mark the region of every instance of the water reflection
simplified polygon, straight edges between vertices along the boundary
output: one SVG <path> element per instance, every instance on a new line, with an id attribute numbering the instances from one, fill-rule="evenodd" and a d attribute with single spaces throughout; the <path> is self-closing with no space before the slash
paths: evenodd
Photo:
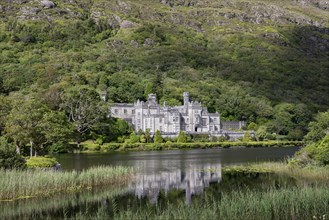
<path id="1" fill-rule="evenodd" d="M 287 147 L 283 148 L 275 147 L 270 147 L 266 148 L 255 148 L 207 149 L 179 150 L 157 151 L 127 152 L 95 153 L 85 154 L 62 154 L 54 155 L 62 166 L 62 170 L 79 170 L 86 169 L 92 166 L 104 165 L 115 166 L 128 166 L 136 168 L 141 168 L 149 173 L 178 169 L 184 170 L 186 168 L 190 168 L 190 166 L 201 166 L 204 164 L 212 164 L 216 165 L 220 162 L 222 165 L 241 164 L 250 162 L 269 161 L 281 160 L 294 154 L 299 148 L 297 147 Z"/>
<path id="2" fill-rule="evenodd" d="M 299 148 L 251 148 L 249 149 L 215 149 L 179 151 L 135 152 L 103 154 L 73 154 L 57 155 L 58 160 L 62 164 L 63 170 L 79 170 L 98 165 L 104 165 L 115 166 L 119 165 L 135 167 L 138 171 L 135 178 L 119 187 L 107 186 L 77 193 L 70 193 L 46 197 L 34 198 L 26 200 L 16 200 L 12 202 L 0 202 L 0 219 L 36 219 L 59 218 L 74 218 L 77 214 L 82 216 L 89 215 L 94 216 L 99 210 L 106 210 L 106 215 L 110 220 L 116 213 L 123 212 L 129 208 L 135 212 L 144 208 L 147 212 L 149 202 L 156 207 L 165 207 L 169 203 L 185 202 L 189 204 L 196 201 L 205 194 L 210 194 L 219 199 L 219 193 L 240 189 L 244 186 L 249 189 L 253 186 L 257 190 L 266 190 L 266 187 L 296 185 L 295 181 L 275 176 L 240 176 L 232 178 L 222 173 L 222 165 L 235 164 L 267 160 L 279 160 L 291 155 Z"/>
<path id="3" fill-rule="evenodd" d="M 162 189 L 166 194 L 170 191 L 174 189 L 181 190 L 185 191 L 186 204 L 190 204 L 192 195 L 199 195 L 203 193 L 205 188 L 209 187 L 210 183 L 220 182 L 221 178 L 221 164 L 219 163 L 217 164 L 212 164 L 192 165 L 184 170 L 180 169 L 165 171 L 149 173 L 142 169 L 136 176 L 135 181 L 129 185 L 130 190 L 139 198 L 148 197 L 151 204 L 156 204 L 158 200 L 160 192 Z"/>

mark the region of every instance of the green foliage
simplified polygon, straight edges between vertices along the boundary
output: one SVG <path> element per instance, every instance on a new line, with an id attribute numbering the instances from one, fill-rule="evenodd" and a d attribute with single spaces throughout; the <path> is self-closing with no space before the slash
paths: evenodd
<path id="1" fill-rule="evenodd" d="M 46 106 L 39 101 L 35 99 L 27 97 L 27 99 L 21 96 L 17 96 L 16 99 L 12 103 L 12 107 L 10 112 L 7 116 L 5 122 L 5 131 L 8 136 L 13 139 L 17 146 L 26 144 L 30 144 L 30 156 L 32 156 L 34 144 L 38 145 L 44 142 L 44 137 L 41 133 L 43 132 L 41 127 L 41 123 L 44 115 L 48 110 Z"/>
<path id="2" fill-rule="evenodd" d="M 328 133 L 329 123 L 329 111 L 325 112 L 316 114 L 315 120 L 309 124 L 309 132 L 305 138 L 308 142 L 308 145 L 304 148 L 297 152 L 291 163 L 295 165 L 304 166 L 311 164 L 320 165 L 325 165 L 329 164 L 329 137 Z"/>
<path id="3" fill-rule="evenodd" d="M 3 137 L 0 137 L 0 169 L 23 169 L 26 167 L 26 163 L 24 158 L 20 155 L 19 156 L 16 152 L 15 146 L 13 144 L 9 143 L 7 139 Z"/>
<path id="4" fill-rule="evenodd" d="M 257 124 L 253 122 L 252 122 L 248 125 L 247 130 L 251 130 L 256 131 L 257 129 Z"/>
<path id="5" fill-rule="evenodd" d="M 103 128 L 104 128 L 101 132 L 101 133 L 103 137 L 103 141 L 108 142 L 113 141 L 123 143 L 125 138 L 123 137 L 130 135 L 130 134 L 133 130 L 132 126 L 128 124 L 125 120 L 117 118 L 110 118 L 105 121 L 103 121 Z M 99 131 L 100 130 L 98 127 L 98 131 L 97 128 L 96 131 L 100 132 Z"/>
<path id="6" fill-rule="evenodd" d="M 186 132 L 180 131 L 178 136 L 177 139 L 177 143 L 187 143 L 188 142 L 188 138 L 186 134 L 184 133 Z"/>
<path id="7" fill-rule="evenodd" d="M 309 133 L 305 136 L 305 140 L 309 141 L 314 142 L 321 140 L 325 135 L 329 128 L 329 111 L 325 111 L 327 112 L 322 112 L 317 114 L 315 117 L 315 121 L 310 122 L 309 127 Z"/>
<path id="8" fill-rule="evenodd" d="M 163 143 L 163 139 L 160 131 L 158 129 L 155 133 L 154 138 L 154 143 L 157 144 L 159 143 Z"/>
<path id="9" fill-rule="evenodd" d="M 128 3 L 119 1 L 82 1 L 78 4 L 69 4 L 64 1 L 56 1 L 56 7 L 52 9 L 38 9 L 37 14 L 26 15 L 24 11 L 38 7 L 35 1 L 21 1 L 17 3 L 1 2 L 0 31 L 0 95 L 0 133 L 6 133 L 19 146 L 25 146 L 30 142 L 40 152 L 46 152 L 50 146 L 57 142 L 70 141 L 74 132 L 77 143 L 87 139 L 102 137 L 103 141 L 123 141 L 133 130 L 122 120 L 105 119 L 109 104 L 99 100 L 99 92 L 106 92 L 109 102 L 132 102 L 138 99 L 145 101 L 146 97 L 150 92 L 157 93 L 159 101 L 166 100 L 168 105 L 182 104 L 182 91 L 190 91 L 191 99 L 201 101 L 212 112 L 220 111 L 222 119 L 247 120 L 251 128 L 266 126 L 267 134 L 258 139 L 271 139 L 277 134 L 293 140 L 300 140 L 307 131 L 307 124 L 315 112 L 327 109 L 329 105 L 328 68 L 328 13 L 316 4 L 296 5 L 292 1 L 274 2 L 270 5 L 265 1 L 240 1 L 228 4 L 214 1 L 206 1 L 196 5 L 187 1 L 169 2 L 170 7 L 159 1 L 132 1 Z M 28 112 L 27 118 L 37 117 L 44 107 L 48 116 L 39 120 L 45 129 L 22 129 L 13 122 L 13 115 L 17 113 L 19 119 Z M 27 111 L 16 109 L 15 98 L 20 102 L 24 99 L 15 97 L 15 91 L 24 94 L 26 100 L 36 100 Z M 306 138 L 315 141 L 323 138 L 323 131 L 315 131 Z M 272 9 L 280 7 L 282 16 L 254 17 L 259 14 L 278 13 Z M 151 142 L 151 136 L 146 131 L 145 138 L 147 143 Z M 68 124 L 63 119 L 64 115 L 71 120 Z M 54 140 L 56 135 L 61 140 Z"/>
<path id="10" fill-rule="evenodd" d="M 27 158 L 26 164 L 28 168 L 48 168 L 52 167 L 57 163 L 56 158 L 48 157 L 32 157 L 28 159 Z"/>
<path id="11" fill-rule="evenodd" d="M 139 143 L 140 139 L 140 136 L 135 134 L 135 132 L 132 132 L 129 137 L 129 139 L 126 139 L 126 143 L 135 144 L 135 143 Z"/>
<path id="12" fill-rule="evenodd" d="M 181 143 L 169 141 L 169 140 L 164 143 L 129 143 L 128 141 L 124 143 L 107 143 L 102 146 L 101 145 L 101 149 L 105 151 L 111 151 L 115 150 L 122 151 L 133 150 L 131 151 L 140 150 L 159 150 L 182 149 L 195 149 L 214 148 L 223 147 L 221 148 L 239 147 L 243 146 L 244 147 L 281 147 L 302 146 L 304 143 L 297 141 L 261 141 L 237 142 L 227 141 L 224 137 L 224 141 L 214 142 L 199 142 Z"/>
<path id="13" fill-rule="evenodd" d="M 148 127 L 145 132 L 146 143 L 150 143 L 151 141 L 151 137 L 150 130 Z"/>
<path id="14" fill-rule="evenodd" d="M 267 127 L 265 126 L 260 126 L 256 132 L 256 138 L 258 141 L 262 141 L 265 140 L 266 137 L 268 133 L 267 131 Z"/>
<path id="15" fill-rule="evenodd" d="M 248 132 L 248 131 L 244 133 L 243 141 L 246 142 L 254 141 L 253 140 L 253 138 L 250 132 Z"/>
<path id="16" fill-rule="evenodd" d="M 143 134 L 141 134 L 140 137 L 140 143 L 146 143 L 147 139 L 146 141 L 146 136 Z"/>
<path id="17" fill-rule="evenodd" d="M 294 139 L 301 139 L 305 133 L 306 128 L 308 122 L 311 115 L 308 109 L 305 105 L 301 104 L 282 103 L 275 106 L 274 111 L 274 118 L 271 122 L 267 123 L 269 130 L 273 133 L 283 135 L 287 135 L 290 131 L 290 137 Z"/>
<path id="18" fill-rule="evenodd" d="M 326 135 L 321 141 L 318 145 L 317 148 L 316 155 L 315 153 L 314 158 L 322 164 L 324 165 L 328 165 L 329 163 L 329 135 Z"/>
<path id="19" fill-rule="evenodd" d="M 48 151 L 49 149 L 49 153 L 66 153 L 73 152 L 73 148 L 72 145 L 68 144 L 69 143 L 58 141 L 60 142 L 55 142 L 50 145 Z"/>

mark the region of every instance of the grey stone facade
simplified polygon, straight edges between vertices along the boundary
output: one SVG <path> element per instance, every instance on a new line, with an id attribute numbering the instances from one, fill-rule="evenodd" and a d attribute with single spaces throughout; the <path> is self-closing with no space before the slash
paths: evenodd
<path id="1" fill-rule="evenodd" d="M 184 104 L 180 106 L 167 106 L 165 102 L 161 107 L 157 102 L 155 94 L 149 94 L 148 99 L 146 102 L 138 100 L 134 103 L 116 103 L 111 106 L 110 109 L 111 116 L 123 119 L 134 126 L 135 131 L 141 130 L 145 132 L 148 128 L 153 135 L 158 129 L 164 136 L 171 137 L 176 137 L 180 130 L 190 134 L 208 134 L 214 136 L 220 136 L 225 135 L 230 137 L 230 139 L 236 139 L 243 136 L 245 132 L 235 132 L 245 126 L 245 122 L 237 121 L 221 121 L 219 113 L 209 113 L 206 107 L 202 107 L 201 103 L 197 101 L 190 101 L 188 92 L 184 92 L 183 95 Z"/>
<path id="2" fill-rule="evenodd" d="M 135 131 L 141 130 L 144 131 L 149 128 L 151 133 L 155 133 L 158 129 L 163 134 L 178 134 L 180 130 L 189 133 L 202 133 L 217 134 L 221 133 L 220 124 L 220 113 L 209 113 L 207 108 L 202 107 L 201 103 L 197 101 L 190 101 L 188 92 L 183 92 L 184 104 L 181 106 L 175 106 L 171 107 L 166 105 L 166 102 L 161 107 L 157 102 L 155 94 L 149 94 L 148 101 L 144 102 L 138 100 L 134 103 L 117 103 L 110 107 L 111 116 L 124 119 L 135 127 Z"/>

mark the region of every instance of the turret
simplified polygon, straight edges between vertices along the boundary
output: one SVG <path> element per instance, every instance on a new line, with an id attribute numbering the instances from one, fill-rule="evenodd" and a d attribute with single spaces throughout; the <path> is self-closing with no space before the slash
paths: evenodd
<path id="1" fill-rule="evenodd" d="M 152 93 L 148 95 L 148 105 L 151 106 L 157 105 L 156 96 L 157 95 Z"/>
<path id="2" fill-rule="evenodd" d="M 184 92 L 183 95 L 184 102 L 184 106 L 187 107 L 189 103 L 189 92 Z"/>

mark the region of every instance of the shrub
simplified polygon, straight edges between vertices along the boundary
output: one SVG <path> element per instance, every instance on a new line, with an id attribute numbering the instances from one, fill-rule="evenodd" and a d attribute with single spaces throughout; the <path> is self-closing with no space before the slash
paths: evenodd
<path id="1" fill-rule="evenodd" d="M 318 145 L 315 152 L 315 160 L 319 161 L 321 164 L 325 165 L 329 164 L 329 135 L 326 135 Z"/>
<path id="2" fill-rule="evenodd" d="M 303 148 L 295 154 L 294 158 L 290 161 L 290 164 L 293 165 L 303 166 L 310 165 L 328 165 L 329 163 L 329 135 L 326 135 L 322 140 L 315 143 L 312 143 Z"/>
<path id="3" fill-rule="evenodd" d="M 182 131 L 180 131 L 177 139 L 177 143 L 187 143 L 188 139 L 186 134 Z"/>
<path id="4" fill-rule="evenodd" d="M 125 143 L 130 144 L 132 144 L 139 143 L 140 139 L 140 136 L 135 134 L 136 133 L 132 132 L 129 137 L 129 139 L 127 139 L 126 138 Z"/>
<path id="5" fill-rule="evenodd" d="M 32 157 L 27 160 L 26 164 L 28 168 L 43 168 L 52 167 L 56 164 L 58 163 L 55 158 L 49 157 Z"/>
<path id="6" fill-rule="evenodd" d="M 119 149 L 121 146 L 121 144 L 113 143 L 108 143 L 106 144 L 105 144 L 101 147 L 106 151 L 111 151 Z"/>
<path id="7" fill-rule="evenodd" d="M 99 145 L 102 145 L 104 141 L 103 138 L 100 137 L 96 139 L 95 143 Z"/>
<path id="8" fill-rule="evenodd" d="M 53 143 L 49 148 L 49 152 L 54 153 L 67 153 L 72 151 L 73 150 L 73 146 L 69 144 L 61 142 L 55 142 L 57 143 Z"/>
<path id="9" fill-rule="evenodd" d="M 154 143 L 163 143 L 163 139 L 161 135 L 161 132 L 158 130 L 157 130 L 154 137 Z"/>
<path id="10" fill-rule="evenodd" d="M 8 140 L 3 137 L 0 137 L 0 168 L 9 169 L 22 169 L 26 168 L 26 166 L 24 158 L 16 153 L 15 146 L 7 141 Z"/>
<path id="11" fill-rule="evenodd" d="M 245 142 L 249 142 L 253 140 L 253 138 L 251 134 L 249 133 L 251 132 L 245 132 L 244 134 L 243 141 Z"/>

